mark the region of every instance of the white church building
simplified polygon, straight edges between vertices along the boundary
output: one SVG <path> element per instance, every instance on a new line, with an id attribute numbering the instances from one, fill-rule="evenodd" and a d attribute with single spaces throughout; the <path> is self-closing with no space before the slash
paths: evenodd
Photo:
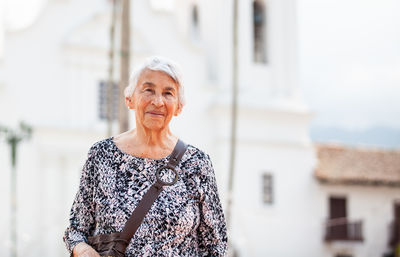
<path id="1" fill-rule="evenodd" d="M 239 89 L 237 144 L 231 229 L 229 239 L 238 257 L 369 257 L 384 256 L 391 237 L 386 227 L 393 219 L 392 206 L 400 197 L 400 170 L 395 168 L 390 170 L 392 183 L 360 185 L 349 185 L 330 177 L 344 166 L 330 166 L 330 158 L 320 158 L 321 148 L 315 148 L 310 139 L 308 130 L 312 115 L 301 98 L 298 82 L 297 0 L 239 0 L 238 29 L 238 85 Z M 18 190 L 18 254 L 25 257 L 48 257 L 69 256 L 61 239 L 68 223 L 69 211 L 78 186 L 80 173 L 89 148 L 93 143 L 106 137 L 107 125 L 101 104 L 104 99 L 102 88 L 108 73 L 109 30 L 111 21 L 111 0 L 47 0 L 32 25 L 16 30 L 5 30 L 0 58 L 0 125 L 13 126 L 22 120 L 31 125 L 34 131 L 31 140 L 22 142 L 19 147 L 17 172 Z M 231 120 L 233 0 L 131 0 L 131 58 L 133 68 L 150 55 L 162 55 L 176 61 L 182 67 L 187 103 L 180 116 L 172 120 L 172 131 L 182 139 L 209 153 L 214 165 L 221 198 L 226 209 Z M 2 207 L 0 218 L 0 256 L 8 256 L 12 245 L 9 236 L 10 160 L 8 145 L 0 137 L 0 196 Z M 344 238 L 337 238 L 329 234 L 327 222 L 332 218 L 363 219 L 359 236 L 352 238 L 347 226 Z M 337 212 L 331 210 L 333 205 L 341 206 Z M 345 218 L 339 215 L 347 205 Z M 115 60 L 116 75 L 119 69 L 119 61 Z M 319 170 L 320 166 L 334 168 Z M 379 175 L 371 180 L 380 181 Z M 115 121 L 114 134 L 118 133 Z"/>

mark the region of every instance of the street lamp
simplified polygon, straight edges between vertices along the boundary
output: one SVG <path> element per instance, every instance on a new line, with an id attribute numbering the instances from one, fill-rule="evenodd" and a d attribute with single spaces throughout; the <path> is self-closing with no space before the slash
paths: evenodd
<path id="1" fill-rule="evenodd" d="M 28 125 L 20 121 L 19 127 L 15 129 L 7 128 L 9 127 L 0 126 L 0 136 L 4 135 L 6 141 L 10 148 L 11 166 L 12 167 L 11 174 L 11 179 L 10 188 L 11 186 L 10 195 L 10 202 L 11 206 L 10 210 L 10 220 L 11 218 L 10 227 L 10 233 L 12 246 L 11 251 L 11 257 L 17 257 L 17 216 L 17 178 L 16 174 L 17 152 L 17 148 L 19 143 L 25 139 L 30 139 L 32 132 L 32 128 Z"/>

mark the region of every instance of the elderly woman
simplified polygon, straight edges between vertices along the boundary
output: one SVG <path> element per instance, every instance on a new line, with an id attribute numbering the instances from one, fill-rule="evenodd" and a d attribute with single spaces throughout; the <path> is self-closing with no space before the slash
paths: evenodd
<path id="1" fill-rule="evenodd" d="M 156 171 L 167 164 L 179 139 L 171 132 L 169 126 L 171 119 L 181 113 L 184 102 L 182 81 L 176 65 L 167 59 L 153 56 L 137 71 L 133 75 L 125 92 L 125 102 L 128 108 L 135 110 L 136 128 L 113 137 L 97 142 L 90 148 L 87 160 L 83 168 L 78 192 L 72 206 L 70 216 L 70 224 L 65 232 L 64 241 L 72 256 L 85 257 L 100 256 L 88 243 L 88 237 L 122 231 L 127 221 L 145 194 L 156 180 Z M 227 240 L 225 219 L 218 194 L 214 172 L 210 158 L 206 153 L 191 145 L 188 146 L 176 168 L 178 179 L 175 184 L 168 186 L 159 194 L 134 235 L 130 240 L 125 252 L 125 256 L 222 256 L 226 254 Z"/>

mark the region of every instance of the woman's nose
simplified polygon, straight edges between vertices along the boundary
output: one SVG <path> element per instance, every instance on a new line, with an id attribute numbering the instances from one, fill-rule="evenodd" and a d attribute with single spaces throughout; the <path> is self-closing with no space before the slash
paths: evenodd
<path id="1" fill-rule="evenodd" d="M 164 103 L 161 95 L 155 95 L 152 102 L 155 106 L 162 106 L 163 104 Z"/>

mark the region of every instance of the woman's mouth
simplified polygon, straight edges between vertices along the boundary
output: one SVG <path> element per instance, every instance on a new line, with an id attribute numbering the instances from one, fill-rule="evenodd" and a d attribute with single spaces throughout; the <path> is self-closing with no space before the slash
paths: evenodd
<path id="1" fill-rule="evenodd" d="M 146 112 L 149 114 L 153 116 L 159 117 L 163 117 L 165 115 L 163 113 L 159 112 Z"/>

